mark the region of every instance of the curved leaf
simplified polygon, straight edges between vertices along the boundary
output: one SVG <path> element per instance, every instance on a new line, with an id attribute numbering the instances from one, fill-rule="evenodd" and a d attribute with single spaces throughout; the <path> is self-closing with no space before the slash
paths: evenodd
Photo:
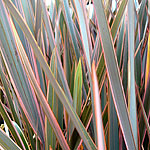
<path id="1" fill-rule="evenodd" d="M 26 150 L 30 150 L 30 148 L 26 139 L 22 131 L 19 126 L 18 126 L 16 122 L 12 121 L 13 124 L 20 136 L 22 140 L 22 142 L 23 142 L 26 149 Z"/>

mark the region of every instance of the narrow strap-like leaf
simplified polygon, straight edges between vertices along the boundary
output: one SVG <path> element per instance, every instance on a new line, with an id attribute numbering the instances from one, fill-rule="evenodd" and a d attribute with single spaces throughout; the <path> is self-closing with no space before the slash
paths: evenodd
<path id="1" fill-rule="evenodd" d="M 137 125 L 136 108 L 136 104 L 135 87 L 135 83 L 134 64 L 134 52 L 135 48 L 134 44 L 135 38 L 134 18 L 134 2 L 133 0 L 129 0 L 128 5 L 128 60 L 129 58 L 128 65 L 128 102 L 129 112 L 131 124 L 132 129 L 135 143 L 136 145 L 136 149 L 138 148 L 138 144 L 137 129 Z"/>
<path id="2" fill-rule="evenodd" d="M 93 91 L 94 99 L 95 115 L 96 126 L 97 134 L 97 139 L 98 149 L 103 150 L 107 149 L 106 148 L 104 133 L 103 128 L 102 117 L 101 110 L 101 106 L 99 92 L 98 84 L 97 79 L 95 67 L 95 62 L 93 62 L 92 67 L 92 75 Z"/>
<path id="3" fill-rule="evenodd" d="M 11 150 L 15 150 L 13 149 L 17 150 L 21 150 L 21 148 L 11 139 L 9 139 L 11 138 L 7 136 L 5 132 L 1 129 L 0 130 L 0 144 L 2 147 L 3 148 L 9 150 L 7 149 Z"/>
<path id="4" fill-rule="evenodd" d="M 145 88 L 146 90 L 148 80 L 148 76 L 150 73 L 150 31 L 149 33 L 148 42 L 147 55 L 146 66 L 145 79 Z"/>
<path id="5" fill-rule="evenodd" d="M 0 98 L 0 113 L 5 121 L 10 131 L 16 142 L 21 148 L 25 149 L 24 145 L 21 139 L 14 126 L 12 123 L 12 122 L 8 114 L 5 109 L 1 100 Z"/>
<path id="6" fill-rule="evenodd" d="M 108 26 L 104 11 L 102 0 L 94 0 L 95 12 L 96 10 L 98 24 L 98 28 L 103 47 L 105 61 L 106 67 L 111 89 L 114 102 L 118 118 L 125 142 L 128 149 L 135 149 L 135 144 L 132 132 L 130 121 L 128 114 L 127 108 L 125 100 L 125 96 L 124 93 L 120 76 L 119 72 L 118 65 L 116 57 L 114 50 L 114 45 L 113 47 L 112 39 L 110 35 L 110 31 Z"/>

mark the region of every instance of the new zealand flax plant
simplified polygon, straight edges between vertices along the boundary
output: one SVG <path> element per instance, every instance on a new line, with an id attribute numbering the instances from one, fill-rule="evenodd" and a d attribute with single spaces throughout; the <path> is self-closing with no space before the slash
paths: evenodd
<path id="1" fill-rule="evenodd" d="M 126 149 L 131 150 L 137 149 L 148 150 L 150 147 L 150 128 L 149 124 L 150 110 L 150 30 L 150 0 L 137 1 L 131 0 L 115 0 L 116 7 L 112 8 L 113 4 L 111 0 L 55 0 L 47 7 L 44 0 L 0 0 L 0 112 L 1 116 L 0 139 L 0 149 L 4 149 L 8 150 L 13 149 L 41 150 L 62 149 L 67 150 L 72 149 L 104 150 L 108 149 L 113 150 L 122 150 Z M 91 17 L 87 8 L 90 3 L 93 7 L 93 12 Z"/>

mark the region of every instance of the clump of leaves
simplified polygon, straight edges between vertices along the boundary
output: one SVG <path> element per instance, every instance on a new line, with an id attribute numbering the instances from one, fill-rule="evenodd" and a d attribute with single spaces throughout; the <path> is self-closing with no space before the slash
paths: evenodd
<path id="1" fill-rule="evenodd" d="M 47 7 L 43 0 L 23 0 L 19 1 L 9 0 L 0 0 L 0 75 L 2 88 L 0 104 L 0 112 L 9 129 L 10 137 L 0 128 L 0 144 L 5 149 L 93 149 L 140 149 L 142 148 L 147 149 L 150 147 L 149 106 L 150 72 L 149 66 L 150 62 L 150 35 L 149 30 L 150 6 L 149 1 L 145 0 L 141 1 L 123 0 L 113 2 L 100 0 L 86 1 L 82 0 L 64 1 L 57 0 Z"/>

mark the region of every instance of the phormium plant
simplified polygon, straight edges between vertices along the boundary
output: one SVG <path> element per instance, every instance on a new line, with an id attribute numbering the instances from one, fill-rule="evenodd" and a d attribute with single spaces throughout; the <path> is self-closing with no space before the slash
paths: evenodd
<path id="1" fill-rule="evenodd" d="M 150 129 L 149 125 L 150 95 L 150 35 L 149 31 L 150 21 L 150 0 L 144 0 L 140 1 L 134 0 L 120 0 L 116 1 L 108 0 L 59 0 L 51 1 L 50 6 L 46 6 L 44 0 L 0 0 L 0 99 L 0 112 L 1 116 L 0 139 L 0 149 L 62 149 L 66 150 L 71 149 L 98 149 L 102 150 L 106 149 L 115 150 L 127 149 L 131 150 L 136 149 L 150 149 Z"/>

